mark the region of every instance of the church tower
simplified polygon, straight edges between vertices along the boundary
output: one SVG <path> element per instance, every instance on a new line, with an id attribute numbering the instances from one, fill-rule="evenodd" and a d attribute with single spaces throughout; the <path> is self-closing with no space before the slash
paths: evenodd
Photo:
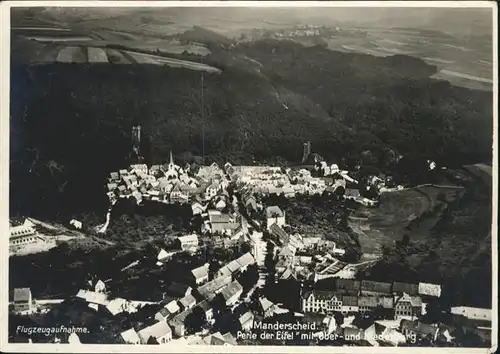
<path id="1" fill-rule="evenodd" d="M 172 151 L 170 149 L 170 157 L 168 167 L 169 170 L 173 170 L 175 168 L 175 164 L 174 164 Z"/>

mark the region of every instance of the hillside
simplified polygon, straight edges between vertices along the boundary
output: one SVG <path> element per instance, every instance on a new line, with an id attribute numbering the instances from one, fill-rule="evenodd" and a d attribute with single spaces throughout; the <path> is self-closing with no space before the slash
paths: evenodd
<path id="1" fill-rule="evenodd" d="M 312 141 L 313 150 L 330 160 L 357 159 L 362 152 L 369 150 L 377 154 L 377 162 L 384 165 L 389 149 L 405 155 L 416 155 L 448 164 L 474 163 L 491 159 L 491 94 L 459 88 L 430 78 L 436 68 L 418 59 L 400 55 L 384 58 L 361 54 L 335 52 L 319 46 L 306 47 L 294 42 L 266 40 L 241 44 L 231 49 L 216 48 L 205 58 L 192 54 L 168 55 L 156 52 L 154 56 L 141 54 L 126 46 L 127 52 L 101 48 L 109 60 L 96 63 L 89 59 L 96 40 L 73 47 L 64 43 L 42 43 L 14 38 L 12 57 L 34 58 L 21 62 L 12 60 L 11 95 L 11 212 L 15 214 L 39 210 L 39 217 L 66 218 L 73 213 L 106 208 L 103 187 L 105 175 L 129 163 L 131 125 L 137 121 L 142 125 L 144 133 L 142 152 L 149 164 L 165 161 L 171 148 L 176 155 L 202 155 L 202 135 L 204 131 L 206 161 L 248 163 L 252 161 L 297 161 L 301 156 L 302 142 Z M 223 37 L 198 27 L 187 33 L 191 40 L 225 43 Z M 54 63 L 62 51 L 72 47 L 72 53 L 81 52 L 82 61 L 73 56 L 64 63 Z M 202 118 L 201 72 L 192 63 L 202 62 L 213 70 L 203 74 L 204 125 Z M 132 56 L 143 60 L 113 61 L 108 58 L 128 58 Z"/>

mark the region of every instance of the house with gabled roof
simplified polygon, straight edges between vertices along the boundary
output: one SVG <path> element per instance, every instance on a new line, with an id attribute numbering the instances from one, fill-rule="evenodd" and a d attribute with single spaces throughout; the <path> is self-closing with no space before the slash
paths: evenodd
<path id="1" fill-rule="evenodd" d="M 382 296 L 360 296 L 358 299 L 359 312 L 362 313 L 373 311 L 375 308 L 380 307 L 388 310 L 393 309 L 394 305 L 394 300 L 392 297 Z"/>
<path id="2" fill-rule="evenodd" d="M 166 344 L 172 340 L 172 331 L 168 324 L 163 321 L 161 321 L 154 324 L 139 331 L 138 335 L 141 340 L 141 344 Z"/>
<path id="3" fill-rule="evenodd" d="M 346 295 L 342 296 L 342 303 L 341 312 L 344 314 L 355 313 L 359 312 L 358 300 L 358 296 L 355 296 Z"/>
<path id="4" fill-rule="evenodd" d="M 282 245 L 284 245 L 288 244 L 289 240 L 289 236 L 283 229 L 283 228 L 276 224 L 272 224 L 269 229 L 269 230 L 271 234 L 272 235 L 277 238 L 278 242 Z"/>
<path id="5" fill-rule="evenodd" d="M 140 344 L 141 340 L 138 335 L 134 328 L 131 328 L 125 331 L 120 334 L 122 338 L 126 344 L 132 344 L 136 345 Z"/>
<path id="6" fill-rule="evenodd" d="M 302 299 L 302 312 L 313 312 L 330 313 L 334 311 L 340 312 L 342 309 L 342 299 L 341 295 L 332 291 L 317 290 L 313 291 L 309 291 L 303 294 Z"/>
<path id="7" fill-rule="evenodd" d="M 281 227 L 285 225 L 285 212 L 281 210 L 278 206 L 270 206 L 266 208 L 267 229 L 270 230 L 270 227 L 275 224 Z"/>
<path id="8" fill-rule="evenodd" d="M 198 236 L 195 234 L 190 235 L 182 236 L 178 237 L 178 241 L 180 242 L 180 246 L 182 250 L 191 250 L 198 247 Z"/>
<path id="9" fill-rule="evenodd" d="M 178 301 L 182 309 L 185 310 L 191 309 L 196 305 L 197 301 L 195 297 L 191 294 L 189 294 L 185 296 Z"/>
<path id="10" fill-rule="evenodd" d="M 253 264 L 255 263 L 255 259 L 254 258 L 250 252 L 247 252 L 236 260 L 236 261 L 239 265 L 239 271 L 243 272 L 247 270 L 248 266 Z"/>
<path id="11" fill-rule="evenodd" d="M 238 320 L 243 331 L 250 331 L 253 327 L 254 316 L 252 312 L 251 311 L 247 311 L 247 312 L 240 316 Z"/>
<path id="12" fill-rule="evenodd" d="M 225 302 L 226 306 L 231 306 L 235 304 L 241 295 L 243 291 L 243 287 L 241 285 L 238 281 L 233 281 L 232 283 L 228 285 L 221 291 L 221 295 L 223 298 Z"/>
<path id="13" fill-rule="evenodd" d="M 168 318 L 169 318 L 173 315 L 172 314 L 166 307 L 162 308 L 155 314 L 154 319 L 157 321 L 164 321 L 166 322 Z"/>
<path id="14" fill-rule="evenodd" d="M 206 210 L 206 206 L 204 206 L 200 203 L 197 201 L 196 201 L 192 203 L 191 207 L 193 215 L 201 215 Z"/>
<path id="15" fill-rule="evenodd" d="M 436 341 L 439 330 L 439 327 L 432 325 L 423 323 L 417 320 L 411 321 L 403 319 L 400 324 L 400 332 L 408 338 L 409 337 L 415 336 L 419 338 L 426 338 L 432 341 Z"/>
<path id="16" fill-rule="evenodd" d="M 197 285 L 203 284 L 204 282 L 208 281 L 209 277 L 208 270 L 208 265 L 206 264 L 194 269 L 191 271 L 192 277 Z"/>
<path id="17" fill-rule="evenodd" d="M 213 181 L 206 187 L 205 192 L 205 197 L 208 201 L 209 200 L 216 196 L 219 191 L 221 188 L 220 183 Z"/>
<path id="18" fill-rule="evenodd" d="M 31 292 L 30 288 L 15 288 L 13 297 L 14 305 L 14 311 L 17 313 L 30 313 L 33 309 L 33 301 Z"/>
<path id="19" fill-rule="evenodd" d="M 204 314 L 207 321 L 211 321 L 213 318 L 213 307 L 209 301 L 207 300 L 202 300 L 197 306 Z"/>
<path id="20" fill-rule="evenodd" d="M 276 307 L 277 306 L 265 297 L 261 297 L 260 299 L 259 297 L 259 309 L 261 313 L 264 317 L 271 317 L 274 313 Z"/>
<path id="21" fill-rule="evenodd" d="M 424 283 L 420 282 L 418 286 L 419 286 L 419 295 L 424 296 L 440 297 L 441 295 L 441 286 L 436 284 Z"/>
<path id="22" fill-rule="evenodd" d="M 422 313 L 422 302 L 420 296 L 412 296 L 408 294 L 404 293 L 401 295 L 396 295 L 394 299 L 394 313 L 395 319 L 402 319 L 413 320 L 418 318 Z"/>
<path id="23" fill-rule="evenodd" d="M 459 315 L 463 316 L 468 319 L 473 320 L 491 322 L 492 320 L 492 310 L 488 308 L 481 308 L 465 306 L 457 306 L 451 308 L 451 313 L 455 315 Z"/>
<path id="24" fill-rule="evenodd" d="M 218 273 L 216 278 L 201 286 L 197 290 L 200 295 L 206 299 L 209 300 L 213 299 L 216 295 L 222 291 L 227 285 L 231 283 L 232 279 L 231 274 L 226 274 L 222 275 Z"/>

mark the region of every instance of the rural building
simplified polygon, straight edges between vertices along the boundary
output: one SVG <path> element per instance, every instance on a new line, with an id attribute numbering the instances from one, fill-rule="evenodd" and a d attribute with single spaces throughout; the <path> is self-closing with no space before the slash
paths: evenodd
<path id="1" fill-rule="evenodd" d="M 402 319 L 413 320 L 417 318 L 421 315 L 422 309 L 422 302 L 420 296 L 411 296 L 405 293 L 402 295 L 395 297 L 394 309 L 395 313 L 395 319 Z"/>
<path id="2" fill-rule="evenodd" d="M 345 295 L 358 295 L 361 287 L 361 283 L 359 280 L 345 279 L 335 279 L 336 289 L 339 292 Z"/>
<path id="3" fill-rule="evenodd" d="M 330 291 L 309 291 L 304 294 L 302 300 L 302 312 L 325 313 L 331 313 L 334 311 L 342 311 L 342 299 L 340 295 L 334 292 Z"/>
<path id="4" fill-rule="evenodd" d="M 10 250 L 16 250 L 30 244 L 34 244 L 38 242 L 43 242 L 44 240 L 39 236 L 34 227 L 34 225 L 29 219 L 25 219 L 22 225 L 10 226 L 9 246 Z"/>
<path id="5" fill-rule="evenodd" d="M 178 241 L 180 242 L 180 246 L 182 250 L 191 250 L 197 247 L 198 247 L 198 236 L 195 234 L 191 234 L 193 235 L 190 235 L 178 237 Z"/>
<path id="6" fill-rule="evenodd" d="M 266 207 L 267 228 L 269 230 L 271 226 L 271 225 L 276 224 L 276 225 L 281 227 L 285 225 L 285 212 L 281 210 L 278 206 L 271 206 L 267 208 Z"/>
<path id="7" fill-rule="evenodd" d="M 198 202 L 194 202 L 191 206 L 192 211 L 193 215 L 198 215 L 202 214 L 205 211 L 206 207 L 205 207 L 201 204 Z"/>
<path id="8" fill-rule="evenodd" d="M 213 318 L 213 308 L 210 303 L 206 300 L 203 300 L 203 301 L 199 303 L 197 307 L 199 307 L 203 312 L 207 321 L 211 321 Z"/>
<path id="9" fill-rule="evenodd" d="M 277 224 L 272 224 L 269 228 L 269 230 L 272 236 L 274 236 L 281 245 L 285 245 L 288 244 L 290 237 L 283 229 L 282 227 Z"/>
<path id="10" fill-rule="evenodd" d="M 160 321 L 151 326 L 145 328 L 138 332 L 138 335 L 141 340 L 141 344 L 166 344 L 172 340 L 172 331 L 168 324 L 164 321 Z"/>
<path id="11" fill-rule="evenodd" d="M 342 303 L 341 312 L 344 314 L 356 313 L 359 312 L 358 300 L 358 296 L 353 296 L 345 295 L 347 296 L 342 296 Z"/>
<path id="12" fill-rule="evenodd" d="M 191 271 L 192 277 L 197 285 L 199 285 L 207 281 L 208 281 L 209 277 L 208 270 L 208 265 L 204 265 L 194 269 Z"/>
<path id="13" fill-rule="evenodd" d="M 14 308 L 14 312 L 22 314 L 27 314 L 33 312 L 33 301 L 31 292 L 30 288 L 15 288 L 13 296 Z"/>
<path id="14" fill-rule="evenodd" d="M 394 300 L 392 297 L 378 296 L 361 296 L 358 298 L 358 302 L 359 312 L 362 313 L 370 312 L 377 308 L 382 308 L 388 310 L 393 309 L 394 305 Z"/>
<path id="15" fill-rule="evenodd" d="M 161 309 L 155 314 L 154 319 L 157 321 L 162 321 L 166 322 L 168 318 L 172 315 L 169 310 L 164 307 L 164 308 Z"/>
<path id="16" fill-rule="evenodd" d="M 422 339 L 426 338 L 432 341 L 436 341 L 439 330 L 439 327 L 432 325 L 422 323 L 416 320 L 415 321 L 411 321 L 403 319 L 400 324 L 400 332 L 408 338 L 410 337 L 414 337 Z"/>
<path id="17" fill-rule="evenodd" d="M 180 310 L 177 300 L 170 300 L 172 301 L 168 301 L 164 306 L 165 309 L 172 315 L 178 313 Z"/>
<path id="18" fill-rule="evenodd" d="M 273 316 L 276 305 L 264 297 L 260 298 L 259 299 L 259 306 L 261 313 L 264 317 L 269 317 Z"/>
<path id="19" fill-rule="evenodd" d="M 243 291 L 243 289 L 241 285 L 238 281 L 233 281 L 233 282 L 225 287 L 221 292 L 221 294 L 227 306 L 231 306 L 235 304 L 241 295 Z"/>
<path id="20" fill-rule="evenodd" d="M 411 296 L 416 296 L 420 293 L 418 291 L 419 289 L 417 284 L 412 284 L 400 282 L 394 282 L 393 285 L 392 290 L 394 295 L 401 295 L 405 293 Z"/>
<path id="21" fill-rule="evenodd" d="M 196 304 L 196 299 L 193 295 L 189 294 L 185 296 L 178 301 L 182 309 L 185 310 L 192 309 Z"/>
<path id="22" fill-rule="evenodd" d="M 239 318 L 239 322 L 243 331 L 248 331 L 252 329 L 253 328 L 253 324 L 254 316 L 252 312 L 248 311 L 241 316 Z"/>
<path id="23" fill-rule="evenodd" d="M 121 336 L 125 343 L 128 344 L 133 344 L 137 345 L 140 344 L 141 341 L 137 333 L 134 329 L 135 328 L 131 328 L 121 333 Z"/>

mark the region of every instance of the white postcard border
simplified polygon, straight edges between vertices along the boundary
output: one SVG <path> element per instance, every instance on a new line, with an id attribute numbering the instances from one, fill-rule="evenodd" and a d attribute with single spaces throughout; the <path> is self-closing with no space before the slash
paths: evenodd
<path id="1" fill-rule="evenodd" d="M 494 134 L 493 145 L 492 252 L 492 300 L 492 347 L 488 349 L 484 348 L 450 348 L 404 347 L 406 353 L 425 353 L 429 351 L 443 353 L 494 353 L 498 347 L 498 245 L 497 241 L 498 207 L 498 58 L 498 21 L 496 7 L 496 2 L 488 1 L 352 1 L 198 1 L 6 1 L 0 4 L 1 28 L 0 36 L 2 46 L 0 66 L 2 82 L 0 101 L 0 171 L 2 183 L 0 187 L 0 209 L 1 213 L 0 224 L 3 245 L 0 249 L 0 304 L 0 351 L 5 352 L 27 352 L 38 353 L 47 352 L 64 353 L 68 352 L 79 353 L 115 353 L 138 352 L 142 353 L 157 352 L 161 353 L 168 352 L 203 353 L 207 352 L 228 353 L 277 353 L 281 352 L 300 353 L 401 353 L 402 347 L 327 347 L 311 346 L 307 347 L 293 346 L 236 346 L 232 347 L 196 345 L 158 346 L 145 345 L 85 344 L 74 345 L 66 344 L 40 344 L 8 343 L 8 272 L 9 246 L 8 238 L 9 230 L 9 138 L 10 64 L 10 9 L 17 7 L 264 7 L 268 8 L 277 7 L 295 8 L 300 7 L 402 7 L 425 8 L 429 7 L 444 8 L 491 8 L 493 15 L 493 72 Z"/>

